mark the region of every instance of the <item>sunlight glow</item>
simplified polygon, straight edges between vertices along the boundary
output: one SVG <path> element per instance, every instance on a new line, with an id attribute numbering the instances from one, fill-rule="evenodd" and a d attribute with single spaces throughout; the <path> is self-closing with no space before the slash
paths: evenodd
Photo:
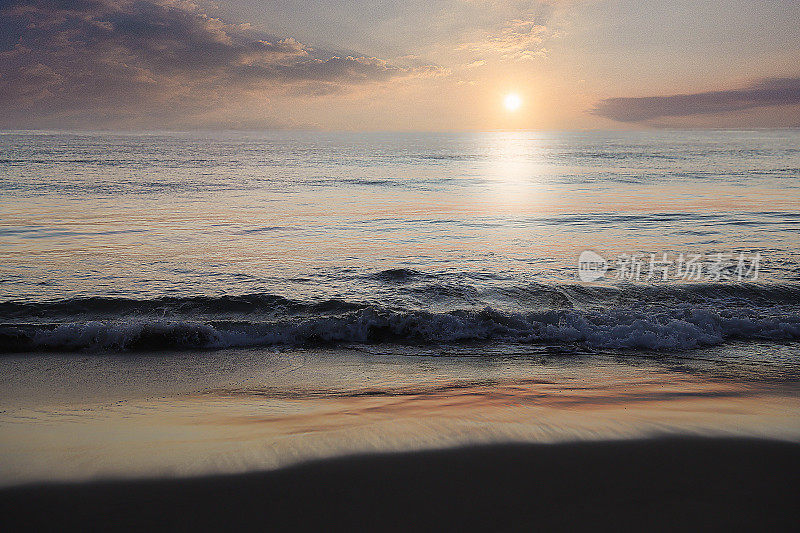
<path id="1" fill-rule="evenodd" d="M 505 96 L 504 101 L 504 106 L 507 111 L 512 112 L 517 111 L 521 107 L 522 103 L 522 99 L 518 94 L 514 93 L 510 93 Z"/>

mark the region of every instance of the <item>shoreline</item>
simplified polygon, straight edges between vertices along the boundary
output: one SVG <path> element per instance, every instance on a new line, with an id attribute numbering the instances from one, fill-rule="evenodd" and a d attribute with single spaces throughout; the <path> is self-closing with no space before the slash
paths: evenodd
<path id="1" fill-rule="evenodd" d="M 581 442 L 562 444 L 501 444 L 425 451 L 352 456 L 308 462 L 273 471 L 179 479 L 118 480 L 19 486 L 0 489 L 0 515 L 11 530 L 64 529 L 98 530 L 171 529 L 212 530 L 237 527 L 301 530 L 430 530 L 443 528 L 469 530 L 591 529 L 595 530 L 765 528 L 798 523 L 800 513 L 795 500 L 800 470 L 800 443 L 757 439 L 685 437 L 621 441 Z"/>

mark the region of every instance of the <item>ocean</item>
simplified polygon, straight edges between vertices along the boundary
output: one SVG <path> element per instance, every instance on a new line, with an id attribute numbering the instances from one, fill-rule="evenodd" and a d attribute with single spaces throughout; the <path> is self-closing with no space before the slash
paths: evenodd
<path id="1" fill-rule="evenodd" d="M 309 458 L 364 451 L 428 448 L 479 442 L 596 439 L 672 433 L 756 435 L 798 440 L 800 342 L 800 129 L 740 131 L 401 133 L 252 132 L 6 132 L 0 133 L 0 429 L 0 483 L 9 484 L 41 480 L 239 471 L 275 467 Z"/>

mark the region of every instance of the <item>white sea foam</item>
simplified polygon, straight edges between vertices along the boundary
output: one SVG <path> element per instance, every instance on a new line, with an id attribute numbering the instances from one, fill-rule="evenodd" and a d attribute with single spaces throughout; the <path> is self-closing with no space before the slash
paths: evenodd
<path id="1" fill-rule="evenodd" d="M 591 349 L 636 349 L 664 351 L 689 349 L 723 343 L 734 339 L 792 341 L 800 340 L 800 314 L 775 311 L 771 315 L 745 308 L 721 310 L 684 306 L 675 308 L 612 309 L 600 311 L 554 310 L 523 313 L 498 311 L 491 308 L 434 313 L 418 311 L 395 311 L 373 307 L 332 315 L 303 316 L 273 321 L 225 321 L 209 322 L 156 319 L 128 319 L 63 323 L 56 325 L 4 325 L 0 331 L 0 344 L 5 352 L 57 350 L 170 350 L 285 345 L 289 346 L 393 343 L 421 345 L 438 345 L 471 342 L 496 342 L 530 344 L 575 345 Z"/>

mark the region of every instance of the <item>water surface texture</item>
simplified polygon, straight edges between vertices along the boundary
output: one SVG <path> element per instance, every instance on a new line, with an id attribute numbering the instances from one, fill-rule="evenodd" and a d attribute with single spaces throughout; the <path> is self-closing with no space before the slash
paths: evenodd
<path id="1" fill-rule="evenodd" d="M 739 340 L 790 342 L 800 339 L 800 132 L 794 130 L 706 132 L 385 134 L 297 133 L 7 133 L 0 135 L 0 262 L 0 345 L 3 351 L 145 350 L 364 343 L 438 346 L 482 341 L 584 348 L 687 349 Z M 760 253 L 757 272 L 738 276 L 653 279 L 627 279 L 618 258 L 637 253 L 642 258 L 721 254 L 731 262 Z M 606 276 L 589 285 L 578 280 L 577 258 L 584 249 L 598 252 L 610 262 Z"/>
<path id="2" fill-rule="evenodd" d="M 726 132 L 402 134 L 271 133 L 0 133 L 0 485 L 104 477 L 178 476 L 271 469 L 310 459 L 353 453 L 408 450 L 497 442 L 553 442 L 685 435 L 761 437 L 800 440 L 800 343 L 800 131 L 778 130 Z M 579 276 L 578 257 L 587 249 L 606 260 L 606 273 L 590 283 Z M 632 258 L 665 258 L 669 275 L 633 277 Z M 669 260 L 701 256 L 698 276 L 680 276 Z M 714 257 L 725 257 L 726 268 L 713 270 Z M 747 269 L 736 271 L 738 257 L 750 258 Z"/>

